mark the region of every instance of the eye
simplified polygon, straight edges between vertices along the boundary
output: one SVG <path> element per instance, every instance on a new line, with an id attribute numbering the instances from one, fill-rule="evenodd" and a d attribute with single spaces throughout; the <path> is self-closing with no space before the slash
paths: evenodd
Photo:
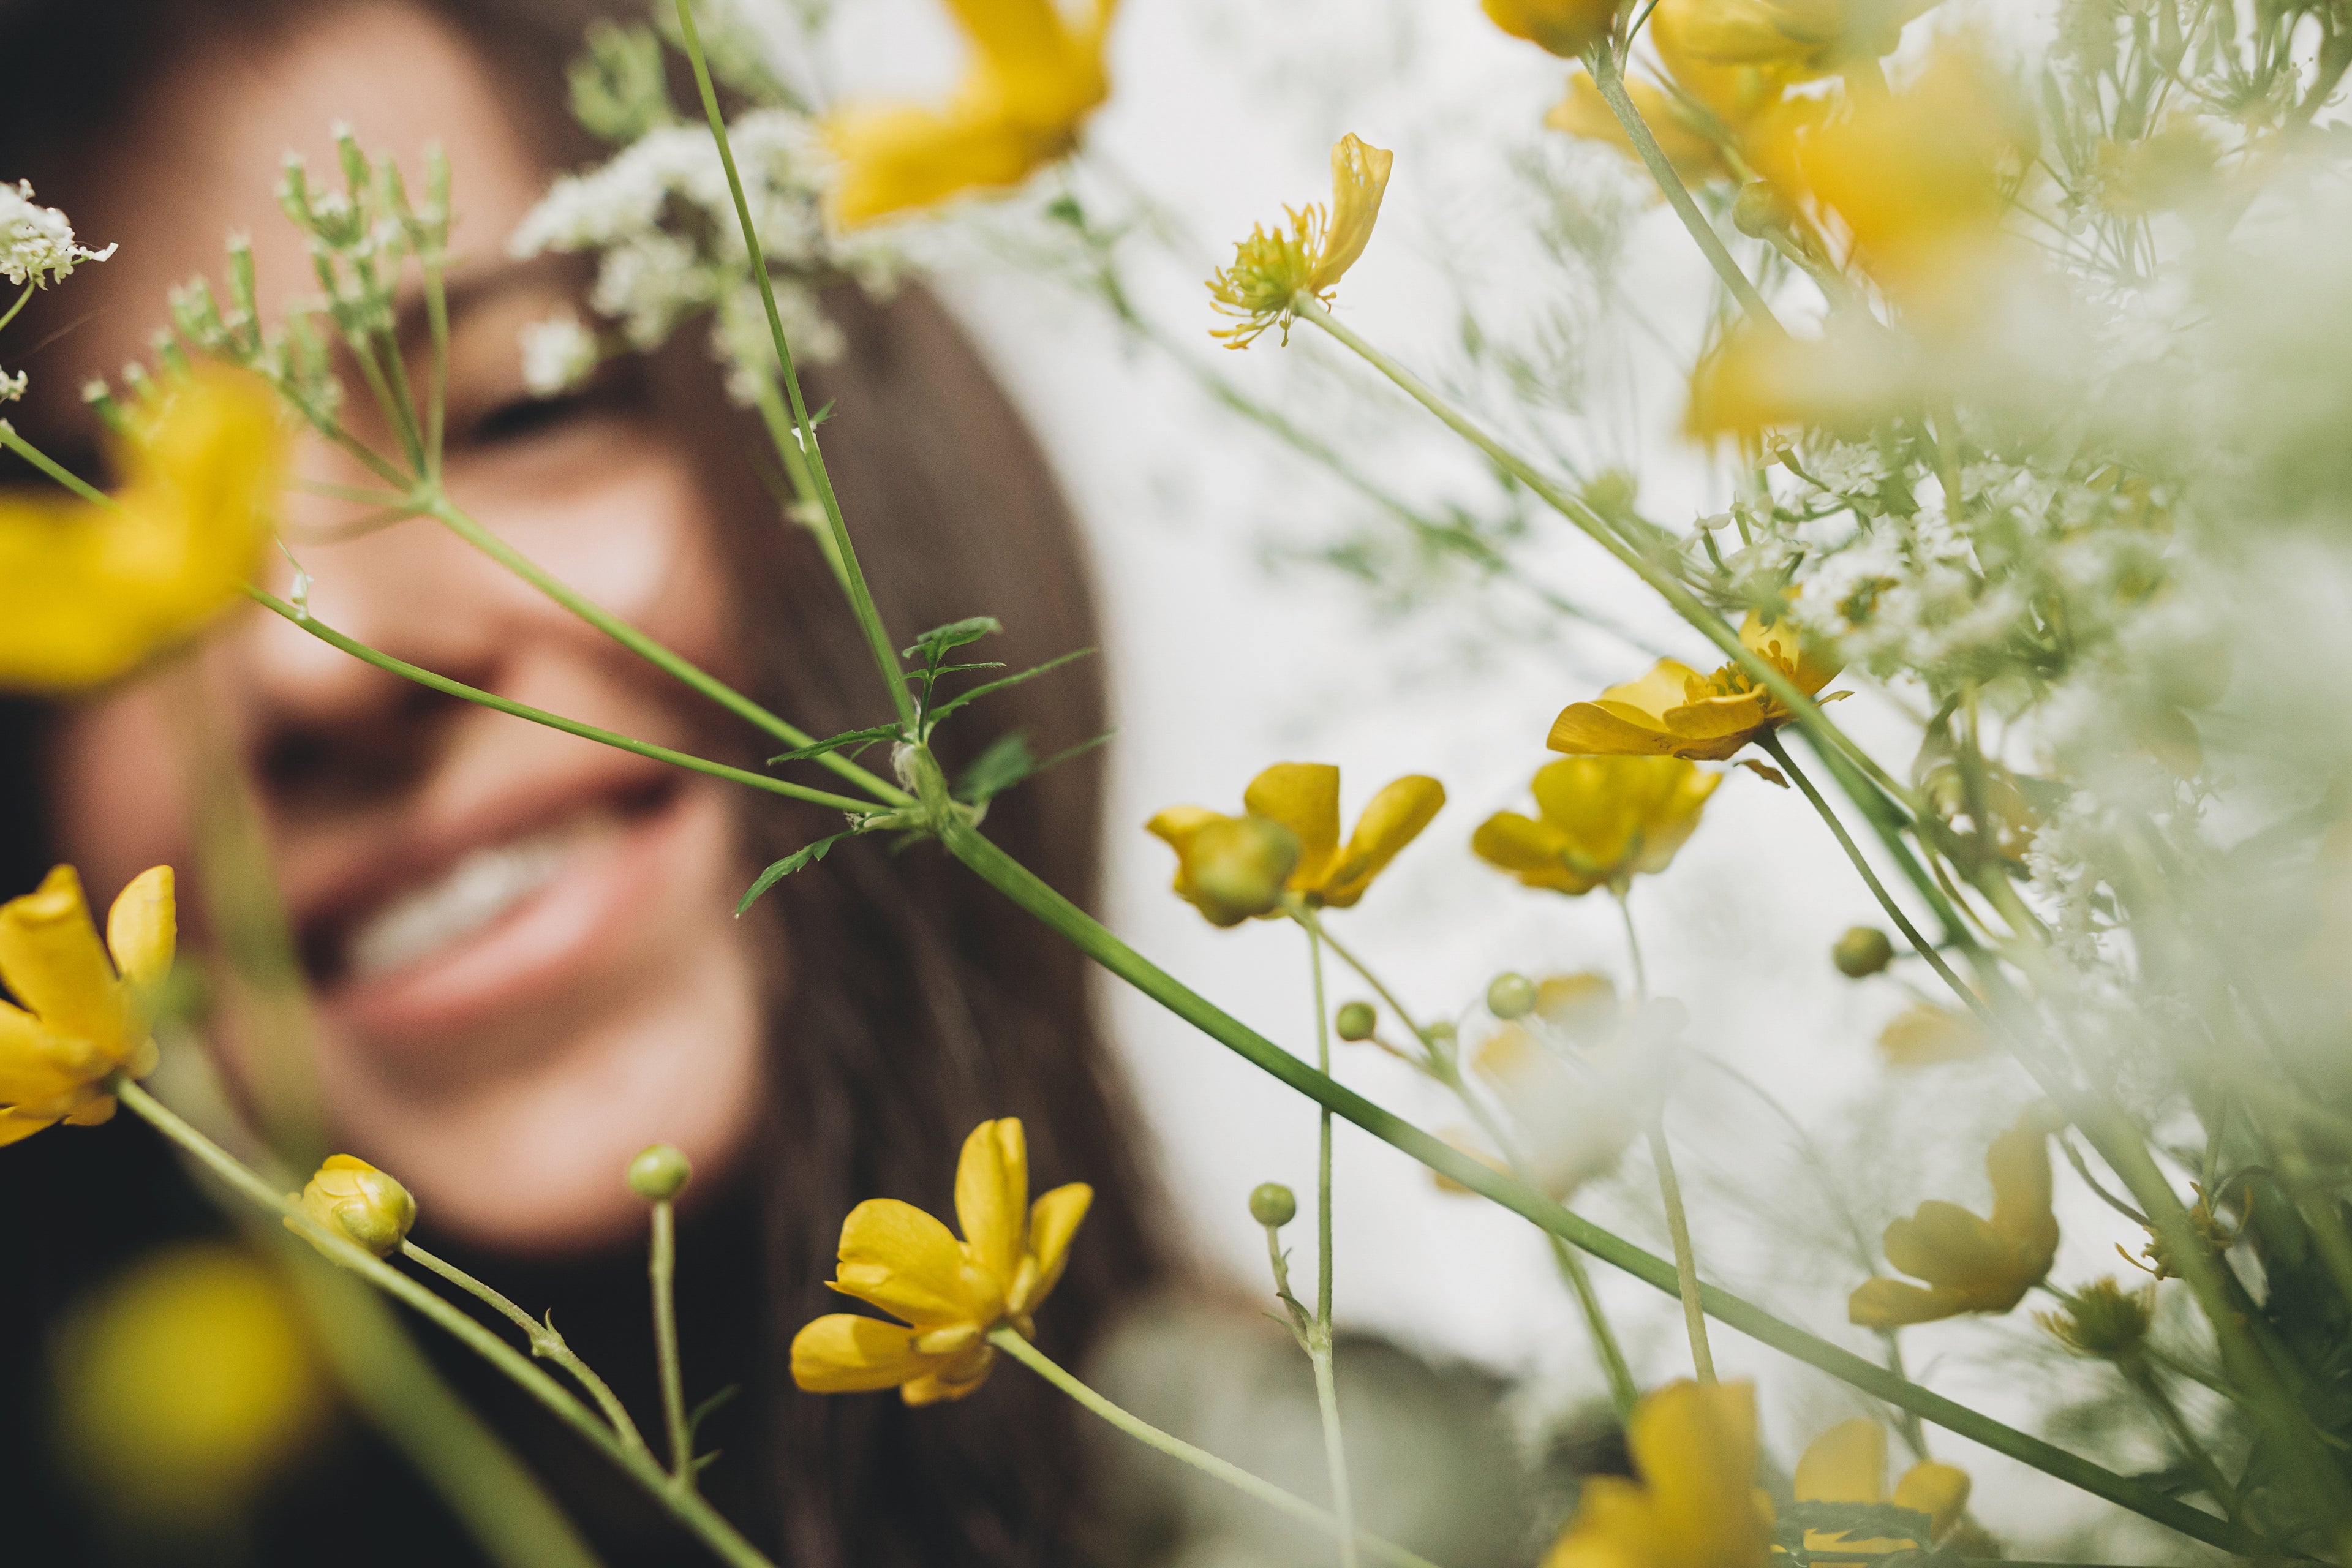
<path id="1" fill-rule="evenodd" d="M 535 396 L 519 391 L 489 405 L 484 413 L 457 424 L 457 431 L 467 445 L 483 447 L 514 446 L 567 430 L 587 420 L 621 414 L 639 404 L 639 379 L 625 363 L 607 362 L 586 384 L 553 396 Z"/>

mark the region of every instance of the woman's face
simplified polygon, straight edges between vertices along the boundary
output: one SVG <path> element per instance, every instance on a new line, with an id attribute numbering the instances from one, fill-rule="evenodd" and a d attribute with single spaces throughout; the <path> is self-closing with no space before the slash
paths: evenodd
<path id="1" fill-rule="evenodd" d="M 744 1143 L 760 1100 L 760 1030 L 751 950 L 730 911 L 745 879 L 723 785 L 423 690 L 351 659 L 275 616 L 253 611 L 233 617 L 186 670 L 150 678 L 71 713 L 52 755 L 61 846 L 101 899 L 150 863 L 189 864 L 193 837 L 187 782 L 170 763 L 196 726 L 236 747 L 255 787 L 320 1011 L 320 1089 L 334 1138 L 405 1181 L 431 1222 L 480 1245 L 545 1252 L 588 1247 L 634 1229 L 642 1208 L 621 1182 L 628 1156 L 655 1140 L 677 1142 L 708 1173 Z M 709 510 L 684 452 L 624 388 L 542 405 L 524 394 L 517 331 L 565 308 L 562 278 L 505 261 L 504 241 L 549 176 L 482 60 L 443 24 L 396 5 L 338 7 L 262 46 L 235 38 L 180 61 L 110 146 L 75 222 L 121 248 L 68 284 L 79 324 L 40 357 L 52 391 L 145 357 L 173 284 L 218 271 L 226 233 L 251 235 L 266 316 L 315 286 L 302 241 L 277 211 L 273 187 L 289 148 L 307 157 L 315 188 L 334 177 L 330 123 L 347 120 L 370 151 L 397 156 L 417 189 L 424 147 L 439 140 L 457 171 L 446 488 L 457 504 L 555 575 L 726 679 L 733 644 Z M 508 697 L 646 741 L 698 748 L 696 700 L 427 519 L 329 541 L 352 508 L 297 492 L 286 498 L 284 521 L 319 619 L 391 654 Z M 309 478 L 362 483 L 350 464 L 312 439 L 298 465 Z M 362 440 L 391 446 L 355 376 L 344 404 Z M 247 1074 L 233 1030 L 223 1049 L 233 1076 Z"/>

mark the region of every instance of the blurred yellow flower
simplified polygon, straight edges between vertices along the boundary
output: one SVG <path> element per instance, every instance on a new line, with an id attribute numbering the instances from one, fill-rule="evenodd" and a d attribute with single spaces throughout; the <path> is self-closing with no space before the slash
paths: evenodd
<path id="1" fill-rule="evenodd" d="M 417 1213 L 415 1202 L 403 1183 L 356 1156 L 338 1154 L 326 1158 L 298 1197 L 305 1216 L 382 1258 L 398 1249 L 414 1226 Z"/>
<path id="2" fill-rule="evenodd" d="M 1279 823 L 1295 834 L 1302 849 L 1299 859 L 1287 879 L 1287 887 L 1311 905 L 1344 908 L 1353 906 L 1389 863 L 1423 831 L 1444 804 L 1445 793 L 1438 780 L 1423 775 L 1406 775 L 1385 785 L 1368 802 L 1346 844 L 1339 843 L 1339 769 L 1328 763 L 1276 763 L 1259 773 L 1244 790 L 1244 804 L 1249 814 Z"/>
<path id="3" fill-rule="evenodd" d="M 1946 1201 L 1931 1200 L 1887 1226 L 1882 1242 L 1888 1260 L 1900 1272 L 1928 1282 L 1924 1286 L 1885 1277 L 1866 1280 L 1849 1299 L 1849 1318 L 1855 1325 L 1889 1328 L 1973 1312 L 2006 1312 L 2047 1275 L 2054 1259 L 2060 1232 L 2053 1210 L 2052 1172 L 2046 1144 L 2049 1128 L 2042 1109 L 2032 1108 L 1991 1142 L 1986 1163 L 1994 1195 L 1990 1221 Z"/>
<path id="4" fill-rule="evenodd" d="M 1889 1067 L 1911 1068 L 1980 1058 L 1992 1051 L 1994 1043 L 1973 1018 L 1951 1008 L 1920 1000 L 1908 1006 L 1885 1024 L 1877 1039 L 1877 1048 Z"/>
<path id="5" fill-rule="evenodd" d="M 1736 324 L 1694 370 L 1685 429 L 1694 437 L 1752 436 L 1772 426 L 1815 426 L 1843 436 L 1857 436 L 1890 412 L 1917 404 L 1919 369 L 1893 333 L 1834 319 L 1821 338 L 1804 338 Z"/>
<path id="6" fill-rule="evenodd" d="M 1790 712 L 1738 665 L 1727 663 L 1707 678 L 1671 658 L 1661 660 L 1640 679 L 1606 689 L 1597 700 L 1572 703 L 1558 716 L 1547 742 L 1549 749 L 1572 754 L 1666 755 L 1690 760 L 1720 761 L 1789 721 Z M 1751 612 L 1740 631 L 1742 644 L 1774 666 L 1808 696 L 1817 693 L 1837 673 L 1786 619 L 1769 625 Z"/>
<path id="7" fill-rule="evenodd" d="M 1686 1381 L 1665 1385 L 1643 1398 L 1627 1426 L 1627 1444 L 1638 1479 L 1597 1474 L 1584 1479 L 1577 1507 L 1565 1531 L 1542 1559 L 1541 1568 L 1761 1568 L 1768 1557 L 1768 1521 L 1754 1484 L 1758 1447 L 1753 1385 L 1742 1382 L 1706 1386 Z"/>
<path id="8" fill-rule="evenodd" d="M 1083 120 L 1109 94 L 1104 62 L 1105 37 L 1117 0 L 1091 0 L 1091 11 L 1074 23 L 1053 0 L 950 0 L 950 9 L 971 47 L 972 59 L 961 85 L 943 107 L 901 104 L 845 109 L 825 120 L 823 133 L 840 167 L 828 208 L 835 223 L 845 229 L 936 204 L 966 190 L 1010 187 L 1075 146 Z"/>
<path id="9" fill-rule="evenodd" d="M 272 396 L 257 380 L 209 368 L 167 392 L 162 408 L 118 447 L 115 463 L 125 479 L 111 505 L 100 506 L 58 492 L 0 494 L 0 688 L 55 693 L 88 688 L 121 677 L 163 648 L 187 637 L 234 599 L 271 532 L 273 510 L 284 482 L 286 449 Z"/>
<path id="10" fill-rule="evenodd" d="M 210 1242 L 151 1253 L 75 1311 L 61 1338 L 58 1361 L 59 1455 L 69 1474 L 119 1519 L 147 1531 L 198 1536 L 232 1528 L 256 1493 L 320 1430 L 330 1405 L 323 1371 L 278 1276 L 252 1256 Z"/>
<path id="11" fill-rule="evenodd" d="M 1914 1465 L 1898 1479 L 1890 1497 L 1886 1488 L 1887 1447 L 1885 1429 L 1876 1421 L 1859 1417 L 1831 1427 L 1813 1440 L 1800 1458 L 1792 1481 L 1796 1501 L 1877 1505 L 1886 1502 L 1929 1516 L 1927 1540 L 1881 1538 L 1851 1540 L 1843 1532 L 1809 1530 L 1804 1542 L 1808 1552 L 1877 1555 L 1927 1547 L 1941 1540 L 1958 1520 L 1970 1492 L 1970 1477 L 1958 1468 L 1929 1460 Z"/>
<path id="12" fill-rule="evenodd" d="M 1703 772 L 1685 760 L 1674 756 L 1580 755 L 1549 763 L 1536 773 L 1532 786 L 1541 820 L 1511 812 L 1496 813 L 1478 827 L 1471 840 L 1475 854 L 1530 887 L 1549 889 L 1577 897 L 1602 886 L 1619 889 L 1636 874 L 1663 872 L 1697 824 L 1703 807 L 1721 776 Z"/>
<path id="13" fill-rule="evenodd" d="M 17 1142 L 58 1121 L 89 1127 L 111 1117 L 117 1103 L 100 1086 L 118 1068 L 135 1079 L 152 1070 L 157 1056 L 150 1032 L 155 994 L 170 971 L 177 937 L 172 868 L 155 867 L 139 876 L 119 895 L 110 911 L 105 946 L 99 940 L 78 875 L 70 866 L 58 866 L 34 892 L 0 904 L 0 979 L 19 1006 L 0 999 L 0 1147 Z"/>
<path id="14" fill-rule="evenodd" d="M 1211 332 L 1232 348 L 1245 348 L 1267 329 L 1280 324 L 1286 336 L 1297 300 L 1304 295 L 1328 305 L 1329 292 L 1364 251 L 1376 225 L 1394 157 L 1349 133 L 1334 145 L 1331 155 L 1334 197 L 1328 215 L 1320 203 L 1288 210 L 1289 228 L 1255 226 L 1251 237 L 1237 243 L 1234 260 L 1207 281 L 1214 309 L 1241 324 Z"/>
<path id="15" fill-rule="evenodd" d="M 1689 184 L 1728 176 L 1736 171 L 1727 149 L 1758 174 L 1771 177 L 1773 171 L 1759 165 L 1752 142 L 1776 147 L 1785 132 L 1759 137 L 1759 131 L 1778 121 L 1802 122 L 1823 113 L 1830 100 L 1820 97 L 1790 98 L 1786 89 L 1800 73 L 1784 65 L 1718 62 L 1696 54 L 1685 38 L 1695 25 L 1703 30 L 1710 0 L 1659 0 L 1646 27 L 1664 75 L 1656 84 L 1630 75 L 1624 79 L 1628 96 L 1678 174 Z M 1588 74 L 1571 75 L 1566 98 L 1547 115 L 1546 124 L 1572 135 L 1603 142 L 1637 159 L 1631 141 Z"/>
<path id="16" fill-rule="evenodd" d="M 1895 50 L 1904 25 L 1927 9 L 1934 0 L 1674 0 L 1675 15 L 1667 25 L 1678 42 L 1694 58 L 1717 65 L 1773 67 L 1804 76 L 1833 72 L 1848 62 L 1873 61 Z M 1659 18 L 1666 12 L 1669 0 L 1661 0 Z"/>
<path id="17" fill-rule="evenodd" d="M 1152 816 L 1145 827 L 1174 849 L 1179 859 L 1171 889 L 1221 929 L 1276 911 L 1301 852 L 1298 838 L 1287 828 L 1265 817 L 1225 816 L 1201 806 L 1170 806 Z"/>
<path id="18" fill-rule="evenodd" d="M 1575 58 L 1609 32 L 1615 15 L 1617 0 L 1483 0 L 1484 10 L 1491 21 L 1505 33 L 1531 42 L 1561 58 Z"/>
<path id="19" fill-rule="evenodd" d="M 1629 77 L 1624 83 L 1627 95 L 1677 174 L 1689 185 L 1727 175 L 1730 169 L 1716 139 L 1666 91 L 1650 82 Z M 1550 128 L 1582 139 L 1603 142 L 1639 162 L 1633 142 L 1589 75 L 1580 72 L 1570 76 L 1566 97 L 1548 112 L 1543 122 Z"/>
<path id="20" fill-rule="evenodd" d="M 800 1388 L 815 1393 L 866 1392 L 896 1386 L 910 1406 L 964 1397 L 983 1383 L 996 1356 L 985 1335 L 1002 1324 L 1034 1338 L 1033 1313 L 1059 1281 L 1073 1237 L 1091 1202 L 1091 1187 L 1076 1182 L 1052 1190 L 1028 1205 L 1028 1170 L 1023 1123 L 1011 1118 L 982 1123 L 963 1145 L 954 1189 L 961 1241 L 929 1214 L 896 1199 L 862 1202 L 844 1222 L 835 1289 L 891 1313 L 902 1323 L 847 1313 L 820 1317 L 799 1331 L 790 1350 L 793 1374 Z"/>

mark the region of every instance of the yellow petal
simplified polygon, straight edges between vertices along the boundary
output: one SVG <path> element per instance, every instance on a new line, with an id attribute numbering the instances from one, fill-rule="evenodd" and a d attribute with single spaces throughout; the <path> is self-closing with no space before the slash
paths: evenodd
<path id="1" fill-rule="evenodd" d="M 1980 1058 L 1993 1051 L 1993 1041 L 1971 1018 L 1956 1010 L 1919 1000 L 1906 1006 L 1885 1026 L 1876 1041 L 1878 1050 L 1891 1068 L 1908 1068 Z"/>
<path id="2" fill-rule="evenodd" d="M 5 1111 L 0 1111 L 0 1149 L 27 1138 L 55 1123 L 56 1118 L 30 1118 Z"/>
<path id="3" fill-rule="evenodd" d="M 1365 250 L 1375 226 L 1393 161 L 1393 153 L 1370 145 L 1349 133 L 1334 144 L 1331 156 L 1334 187 L 1334 202 L 1320 253 L 1306 284 L 1308 291 L 1318 294 L 1336 284 Z"/>
<path id="4" fill-rule="evenodd" d="M 1287 763 L 1272 765 L 1258 774 L 1244 790 L 1244 802 L 1247 811 L 1283 824 L 1298 838 L 1301 854 L 1288 882 L 1292 889 L 1305 892 L 1320 887 L 1338 852 L 1339 834 L 1339 770 L 1329 764 Z"/>
<path id="5" fill-rule="evenodd" d="M 89 1042 L 50 1031 L 28 1013 L 0 1001 L 0 1106 L 18 1106 L 47 1100 L 101 1077 L 115 1065 Z"/>
<path id="6" fill-rule="evenodd" d="M 1840 672 L 1842 665 L 1819 639 L 1806 637 L 1786 616 L 1769 626 L 1752 610 L 1742 624 L 1741 643 L 1769 659 L 1790 676 L 1793 683 L 1810 696 L 1816 693 Z"/>
<path id="7" fill-rule="evenodd" d="M 78 875 L 69 865 L 55 867 L 36 891 L 0 905 L 0 982 L 51 1031 L 88 1040 L 108 1055 L 118 1058 L 127 1052 L 131 1022 L 124 995 L 94 928 Z"/>
<path id="8" fill-rule="evenodd" d="M 1959 1291 L 1941 1288 L 1932 1289 L 1905 1281 L 1883 1277 L 1865 1280 L 1849 1298 L 1849 1321 L 1855 1325 L 1874 1329 L 1894 1328 L 1956 1316 L 1969 1310 L 1968 1298 Z"/>
<path id="9" fill-rule="evenodd" d="M 1915 1465 L 1897 1482 L 1891 1499 L 1895 1505 L 1929 1515 L 1931 1521 L 1930 1541 L 1938 1540 L 1952 1528 L 1964 1510 L 1972 1486 L 1969 1473 L 1956 1467 L 1930 1460 Z"/>
<path id="10" fill-rule="evenodd" d="M 1630 721 L 1640 722 L 1644 717 L 1662 726 L 1667 712 L 1686 703 L 1693 683 L 1702 681 L 1696 671 L 1679 660 L 1661 659 L 1637 679 L 1607 688 L 1601 694 L 1599 701 Z"/>
<path id="11" fill-rule="evenodd" d="M 1582 1479 L 1576 1510 L 1566 1530 L 1543 1558 L 1540 1568 L 1681 1568 L 1662 1555 L 1657 1518 L 1651 1498 L 1639 1485 L 1618 1476 L 1598 1475 Z"/>
<path id="12" fill-rule="evenodd" d="M 140 874 L 121 892 L 110 910 L 106 942 L 123 978 L 139 991 L 151 992 L 166 979 L 175 952 L 176 925 L 173 869 L 161 865 Z"/>
<path id="13" fill-rule="evenodd" d="M 1685 1381 L 1664 1387 L 1644 1399 L 1629 1425 L 1628 1446 L 1656 1510 L 1662 1560 L 1681 1568 L 1754 1568 L 1764 1561 L 1768 1533 L 1753 1501 L 1757 1449 L 1753 1384 L 1742 1382 L 1706 1386 Z"/>
<path id="14" fill-rule="evenodd" d="M 1675 171 L 1689 184 L 1699 184 L 1728 174 L 1721 151 L 1713 140 L 1693 125 L 1668 95 L 1649 82 L 1630 79 L 1625 83 L 1629 98 Z M 1580 71 L 1570 77 L 1566 97 L 1545 115 L 1545 125 L 1580 138 L 1604 142 L 1638 163 L 1639 156 L 1623 128 L 1589 76 Z"/>
<path id="15" fill-rule="evenodd" d="M 2046 1274 L 2053 1260 L 2060 1232 L 2053 1212 L 2052 1173 L 2044 1132 L 2034 1111 L 2029 1110 L 2016 1124 L 1994 1139 L 1988 1152 L 1987 1165 L 1994 1194 L 1990 1227 L 2009 1247 L 2017 1267 L 2026 1275 L 2020 1294 Z"/>
<path id="16" fill-rule="evenodd" d="M 1319 892 L 1324 903 L 1346 908 L 1357 902 L 1370 883 L 1425 827 L 1445 803 L 1445 792 L 1438 780 L 1423 775 L 1408 775 L 1387 784 L 1365 807 L 1343 853 L 1338 858 Z"/>
<path id="17" fill-rule="evenodd" d="M 1021 123 L 990 109 L 966 105 L 937 110 L 917 104 L 842 110 L 825 120 L 823 132 L 840 171 L 827 206 L 835 226 L 850 229 L 908 211 L 934 205 L 963 191 L 1003 189 L 1018 184 L 1038 166 L 1067 151 L 1068 138 Z"/>
<path id="18" fill-rule="evenodd" d="M 958 1400 L 978 1390 L 985 1382 L 994 1362 L 994 1348 L 982 1343 L 974 1351 L 924 1375 L 908 1380 L 900 1387 L 901 1397 L 908 1405 L 919 1407 L 944 1401 Z"/>
<path id="19" fill-rule="evenodd" d="M 1922 1203 L 1911 1216 L 1892 1221 L 1884 1233 L 1883 1245 L 1889 1263 L 1901 1271 L 1937 1285 L 1969 1290 L 2005 1277 L 2011 1268 L 2011 1250 L 1988 1221 L 1958 1205 L 1937 1199 Z"/>
<path id="20" fill-rule="evenodd" d="M 1834 1425 L 1813 1440 L 1800 1458 L 1793 1478 L 1794 1497 L 1800 1502 L 1878 1503 L 1884 1500 L 1886 1461 L 1886 1433 L 1876 1420 L 1857 1418 Z"/>
<path id="21" fill-rule="evenodd" d="M 804 1326 L 794 1337 L 790 1351 L 791 1373 L 798 1387 L 812 1393 L 866 1392 L 897 1386 L 928 1373 L 939 1358 L 923 1356 L 914 1350 L 915 1331 L 871 1318 L 846 1313 L 824 1315 Z"/>
<path id="22" fill-rule="evenodd" d="M 862 1202 L 844 1222 L 835 1289 L 888 1311 L 920 1329 L 968 1321 L 992 1322 L 1001 1312 L 1003 1283 L 977 1265 L 946 1226 L 922 1210 L 897 1200 L 877 1199 Z"/>
<path id="23" fill-rule="evenodd" d="M 1008 1118 L 982 1123 L 968 1137 L 961 1152 L 955 1185 L 955 1206 L 966 1246 L 981 1265 L 995 1276 L 1001 1290 L 1011 1289 L 1025 1249 L 1024 1226 L 1028 1181 L 1024 1131 L 1018 1119 Z"/>
<path id="24" fill-rule="evenodd" d="M 1066 1184 L 1038 1197 L 1030 1214 L 1029 1244 L 1034 1271 L 1021 1300 L 1009 1304 L 1014 1315 L 1032 1311 L 1045 1300 L 1061 1278 L 1076 1229 L 1089 1210 L 1093 1193 L 1087 1184 Z"/>
<path id="25" fill-rule="evenodd" d="M 1569 705 L 1557 717 L 1545 742 L 1549 750 L 1578 754 L 1659 754 L 1667 752 L 1674 744 L 1662 729 L 1648 721 L 1639 722 L 1588 700 Z"/>
<path id="26" fill-rule="evenodd" d="M 1580 897 L 1601 883 L 1571 868 L 1563 858 L 1570 845 L 1559 829 L 1516 813 L 1504 812 L 1491 816 L 1473 833 L 1472 851 L 1491 865 L 1511 873 L 1523 884 Z"/>
<path id="27" fill-rule="evenodd" d="M 1574 59 L 1608 31 L 1616 9 L 1615 0 L 1483 0 L 1486 15 L 1504 32 L 1531 42 L 1563 58 Z"/>

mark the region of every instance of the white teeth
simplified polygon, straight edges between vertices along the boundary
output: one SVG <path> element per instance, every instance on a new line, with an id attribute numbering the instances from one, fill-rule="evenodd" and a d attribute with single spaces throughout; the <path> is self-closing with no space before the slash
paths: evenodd
<path id="1" fill-rule="evenodd" d="M 470 851 L 435 880 L 397 898 L 363 922 L 348 940 L 345 968 L 352 978 L 364 980 L 403 968 L 481 931 L 556 879 L 583 836 L 577 824 L 564 829 Z"/>

